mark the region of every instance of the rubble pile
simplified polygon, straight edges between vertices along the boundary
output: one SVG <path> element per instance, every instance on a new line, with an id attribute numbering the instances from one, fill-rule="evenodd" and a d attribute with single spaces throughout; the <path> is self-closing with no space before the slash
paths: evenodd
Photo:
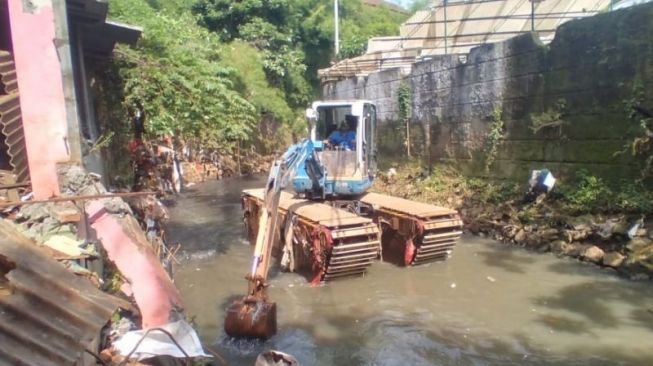
<path id="1" fill-rule="evenodd" d="M 165 246 L 163 224 L 168 215 L 161 202 L 152 195 L 133 193 L 108 193 L 100 181 L 100 177 L 89 173 L 76 165 L 60 166 L 58 171 L 61 196 L 42 202 L 26 202 L 5 208 L 3 214 L 6 222 L 13 222 L 13 226 L 21 233 L 43 249 L 50 257 L 58 261 L 74 273 L 89 279 L 95 287 L 123 299 L 124 304 L 129 304 L 113 316 L 102 339 L 104 351 L 98 353 L 106 364 L 118 364 L 124 361 L 127 354 L 139 344 L 147 345 L 150 338 L 161 337 L 161 332 L 169 332 L 173 340 L 168 340 L 171 346 L 160 348 L 162 353 L 176 358 L 180 353 L 174 342 L 186 342 L 191 357 L 205 357 L 200 341 L 185 320 L 181 298 L 172 281 L 171 263 L 175 253 Z M 129 357 L 139 359 L 157 356 L 156 349 L 150 353 L 139 350 Z M 29 195 L 25 195 L 22 200 L 29 201 Z"/>
<path id="2" fill-rule="evenodd" d="M 402 197 L 445 205 L 458 210 L 463 218 L 465 230 L 473 234 L 492 238 L 499 241 L 542 252 L 551 252 L 563 256 L 568 256 L 616 270 L 621 274 L 633 280 L 647 280 L 653 277 L 653 222 L 647 222 L 645 217 L 638 215 L 616 214 L 596 214 L 576 216 L 565 212 L 555 199 L 543 192 L 527 200 L 523 198 L 527 187 L 496 197 L 491 197 L 478 185 L 465 183 L 458 174 L 442 174 L 434 180 L 417 169 L 405 168 L 398 173 L 393 169 L 379 174 L 375 187 L 379 191 Z"/>

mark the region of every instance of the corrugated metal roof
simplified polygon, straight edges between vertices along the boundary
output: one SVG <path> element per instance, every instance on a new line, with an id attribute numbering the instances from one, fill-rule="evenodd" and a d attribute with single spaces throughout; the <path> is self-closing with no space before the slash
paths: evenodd
<path id="1" fill-rule="evenodd" d="M 608 7 L 610 0 L 545 1 L 512 0 L 435 0 L 430 3 L 429 9 L 416 12 L 411 18 L 400 26 L 400 36 L 369 38 L 366 54 L 353 58 L 343 60 L 328 68 L 319 70 L 318 74 L 322 81 L 334 80 L 372 73 L 380 70 L 399 67 L 410 68 L 411 64 L 432 56 L 446 54 L 467 54 L 473 48 L 483 44 L 503 41 L 534 29 L 542 41 L 547 43 L 552 40 L 556 30 L 564 22 L 597 14 Z"/>
<path id="2" fill-rule="evenodd" d="M 3 220 L 0 223 L 0 365 L 72 365 L 81 363 L 85 350 L 89 348 L 99 335 L 100 331 L 120 305 L 122 300 L 102 292 L 93 286 L 88 280 L 74 275 L 58 263 L 44 254 L 31 242 L 18 232 L 7 221 Z"/>
<path id="3" fill-rule="evenodd" d="M 17 92 L 17 86 L 16 73 L 12 56 L 9 52 L 0 50 L 0 94 L 8 94 Z"/>
<path id="4" fill-rule="evenodd" d="M 9 162 L 13 169 L 17 182 L 27 182 L 30 178 L 28 161 L 20 108 L 19 97 L 16 80 L 16 74 L 13 59 L 10 53 L 5 51 L 0 51 L 0 128 L 5 137 L 5 143 L 8 148 Z M 7 95 L 2 95 L 3 88 Z"/>

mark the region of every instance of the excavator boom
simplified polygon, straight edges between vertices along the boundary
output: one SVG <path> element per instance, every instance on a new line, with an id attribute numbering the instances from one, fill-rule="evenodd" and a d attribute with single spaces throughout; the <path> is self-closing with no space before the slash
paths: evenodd
<path id="1" fill-rule="evenodd" d="M 284 153 L 282 157 L 273 163 L 265 187 L 262 192 L 262 209 L 258 219 L 258 228 L 251 270 L 246 277 L 248 281 L 248 293 L 242 298 L 233 302 L 228 308 L 225 323 L 225 330 L 228 335 L 237 337 L 268 338 L 276 333 L 276 304 L 269 301 L 266 291 L 268 273 L 279 213 L 278 209 L 281 192 L 302 163 L 311 167 L 311 175 L 315 196 L 322 193 L 320 180 L 324 178 L 323 169 L 320 165 L 311 140 L 306 140 L 301 143 L 292 146 Z"/>

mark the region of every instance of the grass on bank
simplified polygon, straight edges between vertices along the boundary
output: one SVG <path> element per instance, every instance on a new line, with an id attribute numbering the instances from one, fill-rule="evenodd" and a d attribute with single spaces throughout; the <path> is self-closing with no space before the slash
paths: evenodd
<path id="1" fill-rule="evenodd" d="M 464 176 L 450 165 L 437 165 L 429 170 L 424 168 L 418 161 L 404 160 L 400 162 L 381 164 L 383 168 L 380 172 L 375 189 L 394 195 L 447 206 L 458 209 L 475 205 L 498 205 L 507 203 L 516 206 L 525 206 L 523 199 L 528 189 L 528 182 L 517 182 Z M 608 182 L 581 169 L 574 177 L 564 177 L 558 180 L 554 189 L 547 197 L 547 203 L 562 215 L 575 216 L 587 214 L 633 214 L 650 215 L 653 211 L 653 193 L 643 182 Z M 397 175 L 387 174 L 390 166 L 395 166 Z"/>

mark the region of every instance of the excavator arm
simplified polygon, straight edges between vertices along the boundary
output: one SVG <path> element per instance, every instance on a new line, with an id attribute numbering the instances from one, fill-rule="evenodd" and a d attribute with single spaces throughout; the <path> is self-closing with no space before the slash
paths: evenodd
<path id="1" fill-rule="evenodd" d="M 267 286 L 267 279 L 272 249 L 275 239 L 275 231 L 277 227 L 278 209 L 281 192 L 295 175 L 298 170 L 303 164 L 312 182 L 311 197 L 324 197 L 324 184 L 326 176 L 325 169 L 320 163 L 312 141 L 308 139 L 300 143 L 292 146 L 277 160 L 272 165 L 264 190 L 264 210 L 260 216 L 251 270 L 246 277 L 249 283 L 247 295 L 241 299 L 234 302 L 227 310 L 227 316 L 225 320 L 225 332 L 231 336 L 263 338 L 268 338 L 276 333 L 276 303 L 268 301 L 266 290 Z"/>
<path id="2" fill-rule="evenodd" d="M 304 163 L 307 172 L 312 181 L 312 197 L 323 196 L 324 189 L 325 172 L 320 163 L 311 140 L 307 139 L 300 143 L 292 146 L 284 153 L 282 157 L 274 162 L 271 168 L 264 191 L 264 211 L 259 220 L 258 230 L 251 272 L 251 277 L 264 282 L 267 276 L 277 222 L 279 201 L 281 192 L 295 175 L 300 166 Z M 256 295 L 257 289 L 250 289 L 250 295 Z"/>

